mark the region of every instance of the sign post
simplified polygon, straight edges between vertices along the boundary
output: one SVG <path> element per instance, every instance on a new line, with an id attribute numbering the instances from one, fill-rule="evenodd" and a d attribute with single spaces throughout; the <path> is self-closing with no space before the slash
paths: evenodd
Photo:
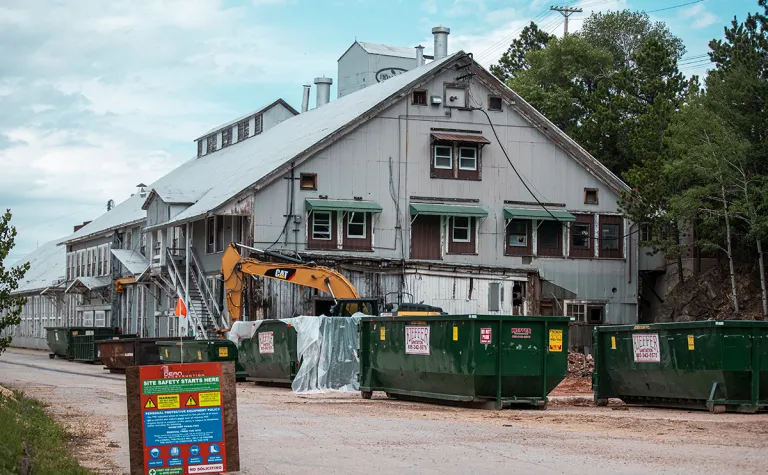
<path id="1" fill-rule="evenodd" d="M 131 475 L 180 475 L 204 473 L 219 473 L 239 470 L 239 453 L 234 362 L 213 362 L 209 363 L 177 364 L 131 367 L 126 371 L 126 389 L 128 408 L 129 440 Z"/>

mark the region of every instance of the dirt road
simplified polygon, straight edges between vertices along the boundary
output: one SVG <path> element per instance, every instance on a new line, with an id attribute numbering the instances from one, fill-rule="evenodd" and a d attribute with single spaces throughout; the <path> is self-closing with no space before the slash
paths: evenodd
<path id="1" fill-rule="evenodd" d="M 768 461 L 768 415 L 711 414 L 703 412 L 621 407 L 597 408 L 553 403 L 547 411 L 470 409 L 390 400 L 376 393 L 373 400 L 362 400 L 358 394 L 339 394 L 299 397 L 286 389 L 259 387 L 251 383 L 238 383 L 238 403 L 242 468 L 244 474 L 359 474 L 363 473 L 434 474 L 631 474 L 766 473 Z M 126 473 L 128 466 L 124 377 L 106 372 L 101 366 L 50 360 L 44 352 L 12 350 L 0 356 L 0 384 L 12 386 L 49 403 L 53 414 L 69 427 L 78 442 L 74 448 L 78 458 L 87 466 L 102 473 Z"/>

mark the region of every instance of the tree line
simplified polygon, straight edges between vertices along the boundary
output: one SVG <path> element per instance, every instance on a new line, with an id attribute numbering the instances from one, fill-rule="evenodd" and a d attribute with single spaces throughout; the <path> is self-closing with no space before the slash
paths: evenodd
<path id="1" fill-rule="evenodd" d="M 491 71 L 633 188 L 621 197 L 620 208 L 627 218 L 650 229 L 639 243 L 675 260 L 679 282 L 683 281 L 681 234 L 692 228 L 696 247 L 721 254 L 729 264 L 731 299 L 735 313 L 740 312 L 734 265 L 747 263 L 759 269 L 763 317 L 768 316 L 764 248 L 768 235 L 768 9 L 767 0 L 757 0 L 757 11 L 740 20 L 736 17 L 724 29 L 724 38 L 709 41 L 709 67 L 703 78 L 683 75 L 685 45 L 663 22 L 653 22 L 646 13 L 629 11 L 594 13 L 586 19 L 581 31 L 558 38 L 540 29 L 534 22 L 525 27 Z"/>

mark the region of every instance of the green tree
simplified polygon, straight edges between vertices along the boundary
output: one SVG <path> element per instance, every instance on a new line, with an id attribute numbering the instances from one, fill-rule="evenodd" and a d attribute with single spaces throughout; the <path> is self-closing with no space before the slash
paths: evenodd
<path id="1" fill-rule="evenodd" d="M 513 40 L 508 49 L 502 56 L 497 64 L 491 66 L 491 72 L 501 80 L 506 81 L 514 77 L 521 71 L 528 69 L 529 65 L 526 55 L 530 52 L 543 49 L 555 36 L 550 34 L 545 31 L 540 29 L 536 23 L 532 22 L 522 30 L 519 38 Z"/>
<path id="2" fill-rule="evenodd" d="M 29 263 L 12 267 L 6 267 L 5 260 L 15 244 L 15 238 L 17 234 L 16 228 L 10 224 L 11 216 L 10 209 L 0 217 L 0 332 L 5 329 L 19 324 L 21 310 L 26 301 L 24 297 L 12 294 L 18 287 L 18 282 L 22 279 L 29 268 Z M 0 355 L 10 344 L 12 339 L 9 335 L 0 339 Z"/>

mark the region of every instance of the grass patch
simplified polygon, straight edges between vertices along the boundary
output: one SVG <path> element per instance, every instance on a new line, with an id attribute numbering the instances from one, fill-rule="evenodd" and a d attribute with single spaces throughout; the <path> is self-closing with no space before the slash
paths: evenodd
<path id="1" fill-rule="evenodd" d="M 44 404 L 34 399 L 24 397 L 22 393 L 6 391 L 0 394 L 0 475 L 10 474 L 33 475 L 89 475 L 91 472 L 79 466 L 76 460 L 70 455 L 65 446 L 66 432 L 44 412 Z"/>

